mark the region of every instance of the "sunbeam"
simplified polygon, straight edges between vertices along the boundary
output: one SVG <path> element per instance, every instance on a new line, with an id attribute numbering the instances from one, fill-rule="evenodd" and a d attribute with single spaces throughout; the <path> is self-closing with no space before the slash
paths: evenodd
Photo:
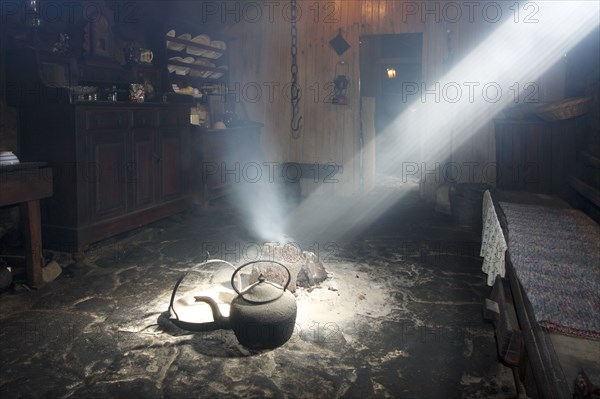
<path id="1" fill-rule="evenodd" d="M 447 138 L 451 131 L 456 132 L 453 142 L 453 148 L 459 147 L 515 99 L 516 94 L 524 90 L 526 84 L 537 79 L 598 25 L 599 17 L 599 3 L 591 1 L 566 2 L 542 2 L 535 20 L 527 21 L 506 20 L 445 75 L 412 98 L 406 98 L 413 103 L 407 112 L 400 115 L 380 136 L 378 143 L 378 164 L 382 166 L 382 172 L 395 173 L 403 167 L 402 163 L 410 160 L 405 157 L 413 152 L 414 148 L 403 148 L 396 138 L 399 128 L 410 130 L 419 141 L 411 144 L 426 149 L 426 159 L 433 164 L 443 162 L 451 153 Z M 299 207 L 282 222 L 285 231 L 293 237 L 308 237 L 330 241 L 339 240 L 368 226 L 398 200 L 399 193 L 387 195 L 324 201 L 320 194 L 311 195 L 302 202 Z M 419 178 L 424 171 L 434 168 L 429 164 L 417 165 L 415 173 Z"/>

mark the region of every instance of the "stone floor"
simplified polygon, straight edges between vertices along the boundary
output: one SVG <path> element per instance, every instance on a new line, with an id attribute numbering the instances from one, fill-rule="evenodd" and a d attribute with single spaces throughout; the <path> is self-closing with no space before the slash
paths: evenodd
<path id="1" fill-rule="evenodd" d="M 166 309 L 175 280 L 204 260 L 208 248 L 212 255 L 238 265 L 249 259 L 256 242 L 240 224 L 238 214 L 224 202 L 205 210 L 195 209 L 95 245 L 88 252 L 86 269 L 69 268 L 57 280 L 38 290 L 0 295 L 0 398 L 30 397 L 225 398 L 247 397 L 352 398 L 388 397 L 401 398 L 516 398 L 511 370 L 498 362 L 492 326 L 482 321 L 482 303 L 489 290 L 480 268 L 478 235 L 465 226 L 455 226 L 447 215 L 437 214 L 418 200 L 418 191 L 407 189 L 396 197 L 389 210 L 370 226 L 335 242 L 300 239 L 298 245 L 317 254 L 324 262 L 330 277 L 316 289 L 299 289 L 297 326 L 291 340 L 278 349 L 260 352 L 248 350 L 238 344 L 232 330 L 192 333 L 177 329 L 168 320 Z M 197 271 L 197 278 L 212 281 L 210 276 L 224 273 L 213 267 Z M 67 265 L 65 255 L 58 254 L 59 264 Z"/>

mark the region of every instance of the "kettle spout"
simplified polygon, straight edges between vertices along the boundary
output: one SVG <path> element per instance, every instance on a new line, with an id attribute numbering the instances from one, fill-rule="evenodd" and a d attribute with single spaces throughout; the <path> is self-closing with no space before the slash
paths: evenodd
<path id="1" fill-rule="evenodd" d="M 215 323 L 221 327 L 219 328 L 228 328 L 229 324 L 229 320 L 228 317 L 224 317 L 220 311 L 217 302 L 213 298 L 206 296 L 194 296 L 196 302 L 203 302 L 207 303 L 210 307 L 212 312 Z"/>

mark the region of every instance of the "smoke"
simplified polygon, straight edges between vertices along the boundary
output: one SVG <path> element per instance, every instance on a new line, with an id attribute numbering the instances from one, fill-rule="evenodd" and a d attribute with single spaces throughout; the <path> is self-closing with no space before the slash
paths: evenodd
<path id="1" fill-rule="evenodd" d="M 378 162 L 384 172 L 393 173 L 403 168 L 402 162 L 418 148 L 425 148 L 427 161 L 441 162 L 449 158 L 454 150 L 460 147 L 506 107 L 515 103 L 516 96 L 522 96 L 529 84 L 537 79 L 598 25 L 599 17 L 599 3 L 592 1 L 575 1 L 569 2 L 550 1 L 539 3 L 539 10 L 534 19 L 529 21 L 509 19 L 502 23 L 486 38 L 436 82 L 430 83 L 412 100 L 412 104 L 378 137 Z M 357 198 L 334 199 L 315 194 L 304 199 L 296 209 L 287 207 L 282 185 L 264 178 L 255 183 L 244 182 L 235 185 L 235 203 L 245 216 L 247 225 L 262 239 L 270 241 L 286 240 L 286 234 L 317 239 L 336 240 L 367 227 L 398 201 L 398 193 L 373 194 Z M 399 129 L 407 129 L 412 132 L 413 141 L 407 147 L 405 142 L 399 143 L 397 136 Z M 265 162 L 264 157 L 257 153 L 252 158 L 261 165 Z M 359 152 L 355 157 L 355 165 L 361 156 Z"/>
<path id="2" fill-rule="evenodd" d="M 243 193 L 243 198 L 239 201 L 242 207 L 242 211 L 246 214 L 249 226 L 254 233 L 263 241 L 284 243 L 287 239 L 285 235 L 286 225 L 286 208 L 280 188 L 275 182 L 270 183 L 262 181 L 254 184 L 245 184 L 240 186 Z"/>
<path id="3" fill-rule="evenodd" d="M 288 239 L 285 235 L 285 216 L 288 211 L 282 192 L 283 182 L 279 164 L 268 161 L 260 148 L 260 137 L 253 134 L 254 128 L 245 129 L 237 128 L 234 134 L 237 139 L 227 141 L 232 148 L 227 149 L 229 154 L 224 154 L 225 161 L 218 166 L 221 182 L 225 183 L 230 190 L 229 200 L 241 217 L 241 221 L 252 236 L 265 242 L 284 242 Z"/>
<path id="4" fill-rule="evenodd" d="M 418 165 L 420 181 L 433 178 L 443 180 L 435 166 L 451 158 L 452 154 L 479 131 L 506 107 L 522 101 L 526 89 L 557 62 L 563 59 L 566 53 L 599 25 L 599 2 L 579 1 L 566 2 L 549 1 L 541 3 L 535 20 L 515 20 L 511 18 L 501 24 L 470 52 L 437 81 L 425 85 L 425 89 L 408 100 L 413 100 L 389 127 L 377 136 L 378 165 L 383 173 L 396 174 L 403 169 L 409 157 L 420 149 L 425 149 L 425 163 Z M 380 191 L 362 198 L 353 198 L 338 202 L 335 207 L 325 206 L 316 197 L 304 199 L 297 212 L 304 227 L 329 225 L 327 231 L 330 240 L 340 239 L 367 227 L 394 205 L 405 192 Z M 412 133 L 413 141 L 408 144 L 397 139 L 401 128 Z M 355 154 L 356 161 L 361 154 Z"/>

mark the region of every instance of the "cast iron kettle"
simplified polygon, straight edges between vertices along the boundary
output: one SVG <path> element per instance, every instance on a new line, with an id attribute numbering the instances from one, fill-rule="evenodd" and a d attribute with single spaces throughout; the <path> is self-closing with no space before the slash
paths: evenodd
<path id="1" fill-rule="evenodd" d="M 231 278 L 231 284 L 237 295 L 231 302 L 229 317 L 224 317 L 221 313 L 217 303 L 213 298 L 205 296 L 196 296 L 194 300 L 209 304 L 213 314 L 214 323 L 190 323 L 176 319 L 172 322 L 182 328 L 194 331 L 204 331 L 222 328 L 233 330 L 240 344 L 250 349 L 271 349 L 281 346 L 291 338 L 294 330 L 297 312 L 297 305 L 294 295 L 287 290 L 291 277 L 289 269 L 281 263 L 270 260 L 259 260 L 246 263 L 236 269 Z M 284 287 L 267 281 L 261 273 L 257 282 L 240 291 L 234 283 L 236 276 L 240 270 L 252 264 L 265 262 L 279 265 L 287 271 L 288 278 Z M 170 302 L 172 307 L 175 290 Z"/>

